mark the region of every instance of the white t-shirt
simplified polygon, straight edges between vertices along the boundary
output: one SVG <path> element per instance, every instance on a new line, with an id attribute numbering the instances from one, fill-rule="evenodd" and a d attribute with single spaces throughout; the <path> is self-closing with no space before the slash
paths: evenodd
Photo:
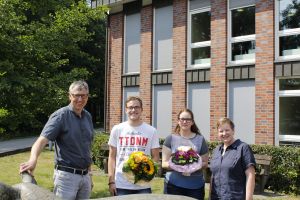
<path id="1" fill-rule="evenodd" d="M 115 178 L 116 187 L 118 188 L 134 190 L 149 188 L 151 185 L 144 186 L 146 187 L 139 186 L 129 182 L 123 175 L 122 168 L 123 168 L 123 164 L 128 158 L 131 153 L 137 151 L 141 151 L 148 155 L 151 155 L 151 149 L 158 148 L 160 147 L 159 142 L 158 136 L 157 132 L 155 128 L 143 122 L 140 126 L 135 127 L 131 126 L 127 121 L 114 126 L 111 131 L 109 140 L 108 144 L 112 146 L 117 148 Z"/>

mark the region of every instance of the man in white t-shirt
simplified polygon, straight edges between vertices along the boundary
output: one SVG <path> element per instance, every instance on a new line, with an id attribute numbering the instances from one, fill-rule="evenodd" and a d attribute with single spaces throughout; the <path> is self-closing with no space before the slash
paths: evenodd
<path id="1" fill-rule="evenodd" d="M 141 116 L 143 109 L 142 104 L 142 100 L 138 97 L 132 96 L 127 99 L 125 104 L 126 108 L 126 113 L 128 117 L 127 121 L 114 126 L 110 134 L 109 145 L 108 173 L 109 179 L 109 190 L 112 196 L 132 194 L 151 193 L 151 189 L 150 185 L 139 186 L 128 181 L 124 175 L 122 171 L 123 165 L 128 158 L 131 153 L 137 151 L 143 151 L 146 155 L 151 155 L 153 160 L 158 163 L 159 159 L 159 141 L 157 132 L 155 128 L 146 123 L 142 121 Z"/>

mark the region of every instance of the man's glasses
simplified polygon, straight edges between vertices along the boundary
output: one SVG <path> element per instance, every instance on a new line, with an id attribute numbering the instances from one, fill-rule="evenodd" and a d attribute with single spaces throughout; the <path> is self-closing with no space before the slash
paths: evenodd
<path id="1" fill-rule="evenodd" d="M 129 110 L 134 110 L 132 109 L 137 110 L 141 109 L 141 107 L 139 106 L 130 106 L 126 108 Z"/>
<path id="2" fill-rule="evenodd" d="M 87 97 L 90 95 L 86 94 L 71 94 L 73 98 L 78 99 L 80 98 L 84 100 L 88 98 Z"/>
<path id="3" fill-rule="evenodd" d="M 181 122 L 185 122 L 190 123 L 194 120 L 191 118 L 179 118 L 180 123 Z"/>

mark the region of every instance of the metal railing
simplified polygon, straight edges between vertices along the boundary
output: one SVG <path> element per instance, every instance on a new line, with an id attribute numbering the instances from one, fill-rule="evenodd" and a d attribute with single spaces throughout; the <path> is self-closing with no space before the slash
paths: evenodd
<path id="1" fill-rule="evenodd" d="M 91 7 L 94 8 L 98 6 L 105 5 L 107 5 L 121 1 L 123 0 L 91 0 L 90 3 Z"/>

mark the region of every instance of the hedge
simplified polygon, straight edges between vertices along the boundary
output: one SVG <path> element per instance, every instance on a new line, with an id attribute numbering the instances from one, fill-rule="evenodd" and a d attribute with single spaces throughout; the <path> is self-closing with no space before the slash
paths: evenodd
<path id="1" fill-rule="evenodd" d="M 275 192 L 298 195 L 300 194 L 300 148 L 291 146 L 282 146 L 260 145 L 251 145 L 252 150 L 256 154 L 264 154 L 272 156 L 271 167 L 271 172 L 267 183 L 266 188 Z M 101 145 L 108 142 L 109 134 L 105 133 L 98 133 L 95 135 L 94 142 L 92 148 L 92 153 L 94 162 L 100 169 L 104 169 L 103 162 L 100 156 L 108 156 L 108 153 L 99 150 Z M 217 146 L 218 142 L 208 142 L 209 150 L 210 154 L 212 153 L 213 149 Z M 164 139 L 160 139 L 160 144 L 163 144 Z"/>
<path id="2" fill-rule="evenodd" d="M 108 157 L 108 152 L 102 151 L 100 150 L 100 146 L 103 144 L 108 144 L 109 134 L 103 132 L 99 132 L 94 135 L 94 140 L 92 146 L 92 157 L 95 165 L 101 169 L 104 169 L 103 159 L 101 158 L 106 157 Z"/>

